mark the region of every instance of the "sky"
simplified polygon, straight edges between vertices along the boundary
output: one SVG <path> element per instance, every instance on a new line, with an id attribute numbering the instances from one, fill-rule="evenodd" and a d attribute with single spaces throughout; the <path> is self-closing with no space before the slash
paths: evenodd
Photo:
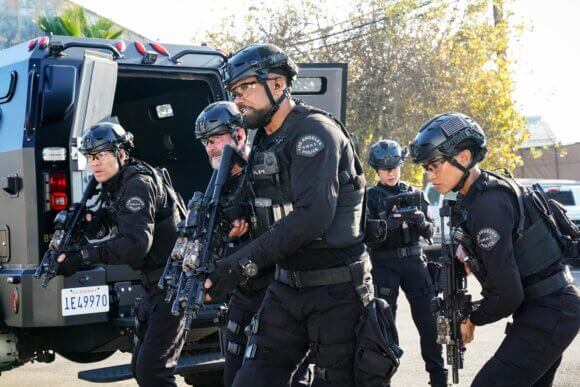
<path id="1" fill-rule="evenodd" d="M 509 54 L 515 63 L 513 69 L 515 83 L 514 98 L 523 115 L 541 115 L 563 143 L 580 142 L 580 114 L 578 93 L 580 93 L 580 24 L 577 19 L 580 14 L 580 0 L 515 0 L 511 7 L 517 22 L 523 22 L 526 27 L 518 41 L 513 40 Z M 79 4 L 112 20 L 125 27 L 154 40 L 169 43 L 201 43 L 202 31 L 216 28 L 224 10 L 244 10 L 251 4 L 250 0 L 227 1 L 223 0 L 202 1 L 198 0 L 74 0 Z M 340 20 L 341 12 L 344 20 L 347 11 L 345 6 L 332 9 Z M 283 0 L 271 0 L 271 2 L 280 4 Z"/>

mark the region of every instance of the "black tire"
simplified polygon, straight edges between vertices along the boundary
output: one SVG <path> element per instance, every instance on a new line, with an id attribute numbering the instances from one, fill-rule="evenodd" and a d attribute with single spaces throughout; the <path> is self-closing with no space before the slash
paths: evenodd
<path id="1" fill-rule="evenodd" d="M 83 364 L 98 362 L 106 359 L 113 355 L 117 351 L 110 351 L 108 352 L 85 353 L 77 352 L 59 352 L 59 356 L 60 355 L 68 360 L 78 363 Z"/>
<path id="2" fill-rule="evenodd" d="M 216 371 L 212 371 L 203 373 L 196 373 L 183 375 L 185 382 L 189 385 L 196 387 L 223 387 L 223 370 Z"/>

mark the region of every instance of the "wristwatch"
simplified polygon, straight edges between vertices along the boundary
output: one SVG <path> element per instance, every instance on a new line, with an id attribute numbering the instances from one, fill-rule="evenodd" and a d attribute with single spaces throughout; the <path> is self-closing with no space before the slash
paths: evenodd
<path id="1" fill-rule="evenodd" d="M 244 277 L 249 278 L 255 277 L 258 273 L 258 267 L 256 263 L 249 258 L 245 257 L 247 258 L 244 258 L 240 259 L 239 264 L 242 270 Z"/>

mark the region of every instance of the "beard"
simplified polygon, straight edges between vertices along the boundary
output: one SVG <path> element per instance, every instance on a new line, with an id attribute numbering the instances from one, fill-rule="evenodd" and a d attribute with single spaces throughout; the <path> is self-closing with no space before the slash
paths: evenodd
<path id="1" fill-rule="evenodd" d="M 264 118 L 268 112 L 269 112 L 270 108 L 257 109 L 249 107 L 243 105 L 239 107 L 239 108 L 242 113 L 243 117 L 244 125 L 247 129 L 257 129 L 261 127 L 265 126 Z"/>
<path id="2" fill-rule="evenodd" d="M 213 157 L 210 158 L 210 162 L 211 166 L 214 170 L 217 170 L 219 168 L 221 161 L 221 153 L 219 156 L 217 155 Z"/>

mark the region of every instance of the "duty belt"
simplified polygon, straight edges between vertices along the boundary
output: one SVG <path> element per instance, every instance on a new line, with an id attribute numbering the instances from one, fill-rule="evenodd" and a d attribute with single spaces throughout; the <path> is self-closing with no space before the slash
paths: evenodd
<path id="1" fill-rule="evenodd" d="M 525 299 L 527 300 L 547 295 L 552 293 L 565 287 L 566 286 L 574 283 L 574 279 L 572 275 L 568 266 L 566 266 L 565 269 L 549 277 L 539 281 L 531 285 L 525 287 L 524 290 Z"/>
<path id="2" fill-rule="evenodd" d="M 372 268 L 367 252 L 365 252 L 362 257 L 349 264 L 342 266 L 333 268 L 318 270 L 299 271 L 282 269 L 278 265 L 276 267 L 274 279 L 293 288 L 298 288 L 320 286 L 330 285 L 351 282 L 355 282 L 355 287 L 360 296 L 364 293 L 365 281 Z"/>
<path id="3" fill-rule="evenodd" d="M 373 258 L 378 259 L 402 259 L 414 256 L 418 256 L 422 254 L 422 246 L 411 246 L 405 247 L 395 249 L 385 250 L 373 250 Z"/>
<path id="4" fill-rule="evenodd" d="M 322 270 L 302 271 L 285 270 L 277 266 L 275 273 L 275 280 L 285 284 L 293 288 L 298 288 L 329 285 L 350 282 L 353 280 L 351 270 L 347 267 L 340 267 Z"/>

